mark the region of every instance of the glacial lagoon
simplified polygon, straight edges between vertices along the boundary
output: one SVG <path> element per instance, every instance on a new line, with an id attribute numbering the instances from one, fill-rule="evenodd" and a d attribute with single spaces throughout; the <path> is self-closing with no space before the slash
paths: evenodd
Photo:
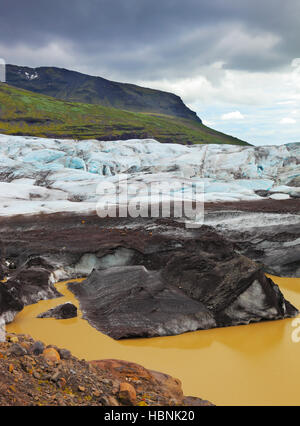
<path id="1" fill-rule="evenodd" d="M 56 284 L 56 288 L 63 294 L 62 298 L 43 301 L 27 307 L 17 315 L 13 323 L 7 326 L 7 332 L 30 334 L 35 339 L 69 349 L 75 356 L 89 360 L 114 358 L 128 360 L 142 365 L 149 369 L 165 372 L 182 380 L 185 395 L 192 395 L 207 399 L 218 405 L 300 405 L 299 387 L 300 369 L 300 318 L 260 323 L 243 326 L 209 330 L 187 333 L 179 336 L 115 341 L 99 332 L 82 319 L 80 311 L 77 318 L 67 320 L 45 319 L 37 319 L 37 315 L 59 304 L 69 301 L 79 306 L 74 296 L 67 288 L 66 282 Z M 286 299 L 300 309 L 300 278 L 285 278 L 271 277 L 279 286 Z"/>

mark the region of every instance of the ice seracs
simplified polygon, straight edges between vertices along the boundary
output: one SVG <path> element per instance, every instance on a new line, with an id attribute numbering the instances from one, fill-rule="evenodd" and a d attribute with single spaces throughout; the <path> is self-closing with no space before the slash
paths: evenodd
<path id="1" fill-rule="evenodd" d="M 0 135 L 0 192 L 1 214 L 6 215 L 18 214 L 22 208 L 24 213 L 68 211 L 90 211 L 98 200 L 97 187 L 104 180 L 114 183 L 123 175 L 141 197 L 146 183 L 161 181 L 172 182 L 183 178 L 191 183 L 203 183 L 206 202 L 258 200 L 265 196 L 280 200 L 300 197 L 300 191 L 295 184 L 300 176 L 300 143 L 277 146 L 258 147 L 222 145 L 199 145 L 187 146 L 176 144 L 163 144 L 151 139 L 106 142 L 94 140 L 84 141 L 66 140 Z"/>

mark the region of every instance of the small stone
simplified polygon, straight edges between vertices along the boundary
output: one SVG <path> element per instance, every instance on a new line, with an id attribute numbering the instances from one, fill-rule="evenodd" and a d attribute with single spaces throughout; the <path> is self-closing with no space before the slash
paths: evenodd
<path id="1" fill-rule="evenodd" d="M 68 360 L 71 358 L 71 352 L 69 350 L 65 349 L 58 349 L 58 351 L 60 355 L 61 359 Z"/>
<path id="2" fill-rule="evenodd" d="M 44 343 L 40 342 L 41 341 L 37 341 L 32 345 L 31 350 L 31 352 L 35 355 L 37 356 L 43 353 L 43 352 L 45 348 L 45 347 Z"/>
<path id="3" fill-rule="evenodd" d="M 30 350 L 30 344 L 26 342 L 21 342 L 23 343 L 20 343 L 22 347 L 24 347 L 27 351 L 28 353 Z"/>
<path id="4" fill-rule="evenodd" d="M 52 376 L 51 377 L 51 381 L 56 382 L 57 382 L 59 378 L 60 372 L 56 370 Z"/>
<path id="5" fill-rule="evenodd" d="M 57 402 L 59 406 L 66 406 L 66 402 L 64 400 L 62 396 L 60 396 L 57 398 Z"/>
<path id="6" fill-rule="evenodd" d="M 119 404 L 117 400 L 113 397 L 109 396 L 110 397 L 104 396 L 103 395 L 100 399 L 100 402 L 105 406 L 119 406 Z"/>
<path id="7" fill-rule="evenodd" d="M 135 405 L 136 401 L 136 393 L 135 389 L 131 384 L 124 382 L 120 384 L 119 397 L 120 401 L 125 405 Z"/>
<path id="8" fill-rule="evenodd" d="M 117 399 L 111 396 L 108 397 L 109 406 L 119 406 L 119 404 L 117 400 L 115 400 Z"/>
<path id="9" fill-rule="evenodd" d="M 27 350 L 21 346 L 21 345 L 17 343 L 18 344 L 13 344 L 10 349 L 10 354 L 16 356 L 23 356 L 27 354 Z"/>
<path id="10" fill-rule="evenodd" d="M 65 388 L 67 383 L 65 378 L 63 377 L 59 379 L 58 384 L 59 382 L 59 387 L 63 389 Z"/>
<path id="11" fill-rule="evenodd" d="M 46 348 L 43 352 L 43 355 L 45 359 L 48 363 L 59 363 L 61 359 L 59 354 L 56 349 L 55 349 L 51 347 L 50 348 Z"/>
<path id="12" fill-rule="evenodd" d="M 23 362 L 21 362 L 21 366 L 24 371 L 32 374 L 33 370 L 33 368 L 31 364 L 25 359 L 25 361 Z"/>
<path id="13" fill-rule="evenodd" d="M 33 371 L 33 374 L 32 374 L 34 378 L 39 379 L 41 378 L 41 376 L 37 371 Z"/>

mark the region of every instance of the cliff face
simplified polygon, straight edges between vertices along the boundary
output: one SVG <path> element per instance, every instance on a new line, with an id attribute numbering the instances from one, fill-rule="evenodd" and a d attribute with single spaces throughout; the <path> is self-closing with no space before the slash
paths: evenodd
<path id="1" fill-rule="evenodd" d="M 160 114 L 165 114 L 201 122 L 196 113 L 190 110 L 183 102 L 181 98 L 171 93 L 145 88 L 134 85 L 115 82 L 99 77 L 95 77 L 64 69 L 52 67 L 46 67 L 32 68 L 13 65 L 7 65 L 7 83 L 16 87 L 68 101 L 94 104 L 126 110 L 138 112 L 148 112 Z"/>

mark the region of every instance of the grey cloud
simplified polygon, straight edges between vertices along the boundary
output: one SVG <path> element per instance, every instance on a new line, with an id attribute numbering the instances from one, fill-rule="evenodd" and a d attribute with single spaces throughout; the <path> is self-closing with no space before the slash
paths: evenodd
<path id="1" fill-rule="evenodd" d="M 1 0 L 0 31 L 0 44 L 6 48 L 7 61 L 23 65 L 46 65 L 38 62 L 40 57 L 34 55 L 34 49 L 55 43 L 69 46 L 65 62 L 49 51 L 48 64 L 76 68 L 92 74 L 104 73 L 106 77 L 112 76 L 123 80 L 173 78 L 197 75 L 201 69 L 217 61 L 224 61 L 226 68 L 252 71 L 261 70 L 271 70 L 285 66 L 295 57 L 300 56 L 300 0 L 159 0 L 37 0 Z M 222 41 L 231 34 L 238 34 L 238 30 L 250 38 L 272 36 L 278 40 L 274 45 L 259 46 L 258 52 L 246 43 L 238 49 L 228 46 L 222 47 Z M 22 57 L 17 45 L 23 45 L 33 50 L 31 63 L 21 63 Z M 237 45 L 241 42 L 238 37 L 231 42 Z M 72 65 L 68 62 L 72 54 Z"/>

